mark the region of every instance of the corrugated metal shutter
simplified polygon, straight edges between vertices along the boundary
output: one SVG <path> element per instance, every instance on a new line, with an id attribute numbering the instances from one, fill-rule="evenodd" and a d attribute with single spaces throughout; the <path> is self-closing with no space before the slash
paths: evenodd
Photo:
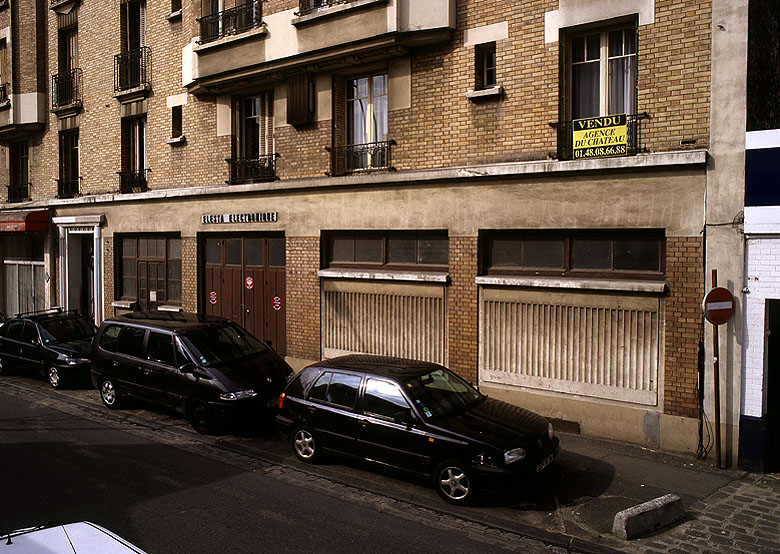
<path id="1" fill-rule="evenodd" d="M 375 282 L 325 281 L 323 288 L 323 350 L 326 357 L 350 353 L 362 353 L 406 357 L 445 364 L 446 342 L 445 291 L 442 285 L 412 284 L 379 284 Z"/>
<path id="2" fill-rule="evenodd" d="M 499 383 L 651 405 L 657 405 L 658 378 L 662 348 L 661 317 L 661 301 L 655 297 L 577 293 L 558 293 L 485 288 L 481 290 L 480 313 L 480 379 L 485 382 Z"/>

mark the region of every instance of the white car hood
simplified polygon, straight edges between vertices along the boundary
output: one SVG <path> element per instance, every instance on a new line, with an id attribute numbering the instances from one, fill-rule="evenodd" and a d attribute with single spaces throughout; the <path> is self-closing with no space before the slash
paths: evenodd
<path id="1" fill-rule="evenodd" d="M 75 523 L 44 528 L 23 529 L 6 534 L 0 535 L 0 553 L 5 554 L 17 553 L 22 554 L 144 554 L 147 553 L 109 531 L 95 524 L 88 522 Z"/>

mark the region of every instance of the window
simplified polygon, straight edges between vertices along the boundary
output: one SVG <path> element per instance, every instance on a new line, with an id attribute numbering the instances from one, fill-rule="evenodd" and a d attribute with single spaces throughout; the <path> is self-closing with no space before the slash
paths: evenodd
<path id="1" fill-rule="evenodd" d="M 175 365 L 174 360 L 173 339 L 171 335 L 150 331 L 147 341 L 147 358 L 148 360 L 171 366 Z"/>
<path id="2" fill-rule="evenodd" d="M 630 26 L 576 35 L 572 35 L 568 44 L 570 60 L 571 98 L 571 118 L 576 119 L 615 114 L 636 114 L 636 62 L 637 42 L 636 27 Z"/>
<path id="3" fill-rule="evenodd" d="M 593 276 L 597 275 L 622 276 L 660 277 L 664 270 L 664 240 L 663 231 L 621 230 L 617 231 L 587 231 L 577 232 L 555 231 L 499 231 L 483 233 L 480 239 L 483 274 L 520 274 Z"/>
<path id="4" fill-rule="evenodd" d="M 239 98 L 235 100 L 236 129 L 233 159 L 229 160 L 231 173 L 230 172 L 230 183 L 245 183 L 266 180 L 275 178 L 274 153 L 273 114 L 273 93 L 267 92 L 254 96 Z"/>
<path id="5" fill-rule="evenodd" d="M 387 141 L 388 135 L 388 77 L 386 73 L 372 76 L 348 79 L 346 87 L 347 115 L 347 145 L 355 145 Z"/>
<path id="6" fill-rule="evenodd" d="M 392 383 L 375 379 L 368 379 L 366 385 L 364 401 L 364 411 L 373 414 L 387 418 L 392 419 L 400 412 L 409 413 L 410 406 L 397 386 Z"/>
<path id="7" fill-rule="evenodd" d="M 9 145 L 10 164 L 9 164 L 10 176 L 10 183 L 8 187 L 8 202 L 20 202 L 29 199 L 29 146 L 27 142 L 14 142 Z"/>
<path id="8" fill-rule="evenodd" d="M 11 74 L 10 69 L 8 66 L 7 57 L 7 43 L 6 39 L 0 39 L 0 102 L 4 102 L 9 99 L 10 91 L 10 78 Z"/>
<path id="9" fill-rule="evenodd" d="M 128 326 L 124 326 L 121 330 L 118 337 L 116 345 L 116 352 L 122 354 L 139 358 L 141 357 L 143 349 L 143 343 L 146 329 Z"/>
<path id="10" fill-rule="evenodd" d="M 61 198 L 68 198 L 76 196 L 79 192 L 79 129 L 60 132 L 59 139 L 60 148 L 59 157 L 59 166 L 58 196 Z"/>
<path id="11" fill-rule="evenodd" d="M 120 174 L 120 192 L 132 192 L 137 189 L 146 190 L 146 115 L 139 117 L 128 117 L 122 119 L 121 135 L 121 144 L 122 148 L 121 157 L 122 166 Z"/>
<path id="12" fill-rule="evenodd" d="M 171 2 L 170 13 L 174 13 L 178 12 L 182 10 L 182 0 L 171 0 Z"/>
<path id="13" fill-rule="evenodd" d="M 349 409 L 354 407 L 357 397 L 357 392 L 362 378 L 358 375 L 329 372 L 324 372 L 316 382 L 312 388 L 309 395 L 310 399 L 320 400 Z"/>
<path id="14" fill-rule="evenodd" d="M 121 299 L 137 301 L 144 308 L 166 302 L 180 304 L 182 292 L 182 254 L 180 238 L 160 236 L 144 236 L 142 237 L 123 237 L 119 239 L 120 277 L 117 282 L 121 284 Z"/>
<path id="15" fill-rule="evenodd" d="M 496 68 L 496 42 L 481 44 L 475 46 L 475 83 L 474 90 L 480 90 L 488 89 L 497 85 Z"/>
<path id="16" fill-rule="evenodd" d="M 374 233 L 335 232 L 325 235 L 325 266 L 330 267 L 367 266 L 410 267 L 427 266 L 432 269 L 446 269 L 448 264 L 448 240 L 446 234 L 433 232 L 408 232 Z"/>
<path id="17" fill-rule="evenodd" d="M 182 106 L 181 105 L 177 106 L 173 106 L 171 109 L 171 138 L 178 138 L 183 136 L 183 113 Z"/>

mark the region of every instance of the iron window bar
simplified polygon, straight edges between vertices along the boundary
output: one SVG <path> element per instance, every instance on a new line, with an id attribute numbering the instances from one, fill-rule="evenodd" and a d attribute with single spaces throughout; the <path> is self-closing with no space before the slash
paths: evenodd
<path id="1" fill-rule="evenodd" d="M 147 173 L 151 169 L 145 169 L 141 170 L 137 170 L 117 172 L 119 176 L 120 185 L 119 189 L 120 193 L 125 194 L 137 192 L 144 192 L 148 190 L 147 183 Z"/>
<path id="2" fill-rule="evenodd" d="M 573 121 L 558 121 L 556 122 L 549 122 L 549 126 L 555 129 L 557 133 L 557 146 L 556 159 L 561 160 L 571 160 L 574 156 L 574 150 L 572 140 Z M 640 121 L 644 119 L 650 119 L 650 115 L 646 112 L 635 114 L 626 114 L 627 136 L 627 155 L 636 155 L 643 151 L 641 144 L 641 125 Z"/>
<path id="3" fill-rule="evenodd" d="M 137 88 L 142 86 L 149 87 L 151 86 L 150 78 L 151 74 L 151 49 L 145 46 L 123 53 L 114 56 L 114 91 L 117 92 Z"/>
<path id="4" fill-rule="evenodd" d="M 9 100 L 8 93 L 8 92 L 10 88 L 10 83 L 4 83 L 0 84 L 0 104 Z"/>
<path id="5" fill-rule="evenodd" d="M 57 191 L 58 198 L 72 198 L 78 196 L 80 192 L 81 177 L 75 177 L 77 178 L 63 179 L 57 179 Z"/>
<path id="6" fill-rule="evenodd" d="M 78 67 L 67 72 L 52 75 L 52 108 L 57 108 L 80 103 L 82 100 L 81 96 L 83 87 L 82 78 L 82 70 Z"/>
<path id="7" fill-rule="evenodd" d="M 232 158 L 224 160 L 229 164 L 229 179 L 228 184 L 241 184 L 272 180 L 276 179 L 276 159 L 280 155 L 275 153 L 255 158 Z"/>
<path id="8" fill-rule="evenodd" d="M 331 147 L 325 147 L 331 158 L 331 168 L 330 175 L 340 175 L 348 173 L 381 170 L 392 170 L 392 147 L 398 143 L 392 139 L 387 141 Z"/>
<path id="9" fill-rule="evenodd" d="M 301 0 L 299 4 L 299 11 L 293 13 L 298 17 L 306 15 L 332 7 L 341 4 L 348 4 L 355 0 Z"/>
<path id="10" fill-rule="evenodd" d="M 22 184 L 15 184 L 7 186 L 8 190 L 8 203 L 16 203 L 25 201 L 30 199 L 29 192 L 29 188 L 31 185 L 31 183 L 26 183 Z"/>
<path id="11" fill-rule="evenodd" d="M 256 0 L 250 3 L 227 9 L 214 14 L 207 15 L 197 19 L 200 26 L 200 38 L 199 43 L 203 44 L 227 36 L 239 34 L 262 25 L 262 13 L 260 0 Z"/>

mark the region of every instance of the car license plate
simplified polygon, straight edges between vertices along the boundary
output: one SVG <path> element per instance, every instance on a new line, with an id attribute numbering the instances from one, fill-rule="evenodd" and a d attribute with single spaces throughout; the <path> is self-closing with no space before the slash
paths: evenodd
<path id="1" fill-rule="evenodd" d="M 537 465 L 536 470 L 537 473 L 541 472 L 544 469 L 549 465 L 551 464 L 554 458 L 553 454 L 550 454 Z"/>

